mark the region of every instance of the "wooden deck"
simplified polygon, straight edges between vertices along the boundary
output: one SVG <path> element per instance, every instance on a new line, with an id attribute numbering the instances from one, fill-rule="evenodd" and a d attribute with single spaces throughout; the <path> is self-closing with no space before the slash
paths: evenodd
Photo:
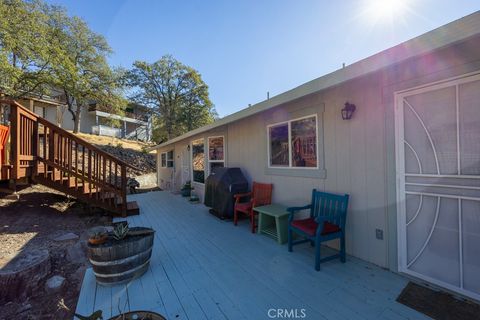
<path id="1" fill-rule="evenodd" d="M 405 278 L 355 258 L 347 256 L 347 263 L 343 264 L 336 260 L 323 264 L 320 272 L 313 271 L 314 255 L 310 245 L 296 246 L 293 253 L 288 253 L 286 245 L 281 246 L 267 236 L 251 234 L 246 220 L 241 221 L 238 227 L 234 227 L 232 221 L 222 221 L 209 214 L 207 208 L 200 204 L 190 204 L 185 199 L 167 192 L 154 192 L 132 196 L 129 200 L 135 200 L 139 203 L 141 215 L 127 218 L 130 225 L 153 227 L 156 231 L 154 248 L 150 269 L 144 276 L 126 285 L 111 287 L 96 285 L 92 270 L 88 269 L 84 279 L 77 307 L 77 313 L 87 315 L 98 309 L 103 309 L 105 320 L 121 311 L 136 310 L 150 310 L 158 312 L 170 319 L 268 319 L 268 309 L 298 309 L 298 316 L 303 308 L 308 319 L 429 319 L 423 315 L 396 302 L 396 298 L 407 282 Z"/>

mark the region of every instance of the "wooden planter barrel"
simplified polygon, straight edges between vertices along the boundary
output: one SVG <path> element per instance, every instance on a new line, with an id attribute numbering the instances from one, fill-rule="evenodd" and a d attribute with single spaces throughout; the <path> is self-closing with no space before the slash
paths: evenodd
<path id="1" fill-rule="evenodd" d="M 128 282 L 144 274 L 147 270 L 149 265 L 154 239 L 154 229 L 139 227 L 130 228 L 130 232 L 134 233 L 145 232 L 141 235 L 128 235 L 125 239 L 118 241 L 111 239 L 104 243 L 99 245 L 88 245 L 88 249 L 89 259 L 92 265 L 97 282 L 102 285 L 113 285 Z"/>

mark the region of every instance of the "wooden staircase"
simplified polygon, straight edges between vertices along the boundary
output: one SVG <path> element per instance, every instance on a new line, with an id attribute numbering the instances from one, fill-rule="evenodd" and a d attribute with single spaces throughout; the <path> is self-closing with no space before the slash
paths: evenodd
<path id="1" fill-rule="evenodd" d="M 10 137 L 10 148 L 11 160 L 9 165 L 3 164 L 0 173 L 1 180 L 7 178 L 15 181 L 24 178 L 28 178 L 35 182 L 65 193 L 94 206 L 102 208 L 116 215 L 125 216 L 139 213 L 137 202 L 127 202 L 126 196 L 127 184 L 127 167 L 134 168 L 125 162 L 107 153 L 28 110 L 16 102 L 8 100 L 0 100 L 1 103 L 10 105 L 10 120 L 11 124 Z"/>

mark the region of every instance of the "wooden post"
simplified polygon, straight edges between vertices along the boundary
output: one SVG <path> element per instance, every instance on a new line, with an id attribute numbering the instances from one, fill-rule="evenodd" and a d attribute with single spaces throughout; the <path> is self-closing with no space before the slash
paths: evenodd
<path id="1" fill-rule="evenodd" d="M 19 123 L 19 111 L 17 106 L 11 103 L 10 108 L 11 108 L 10 112 L 11 134 L 11 164 L 13 165 L 11 173 L 11 178 L 14 180 L 18 179 L 19 159 L 18 155 L 19 153 L 19 134 L 20 128 Z"/>
<path id="2" fill-rule="evenodd" d="M 55 141 L 55 132 L 50 127 L 49 131 L 48 142 L 49 140 L 48 152 L 48 160 L 50 160 L 53 164 L 55 161 L 55 148 L 56 150 Z M 56 171 L 57 170 L 53 167 L 51 167 L 52 175 L 52 181 L 55 181 Z M 46 156 L 47 158 L 47 155 L 45 155 Z"/>
<path id="3" fill-rule="evenodd" d="M 33 171 L 32 175 L 37 177 L 38 173 L 38 168 L 39 164 L 38 160 L 38 156 L 40 153 L 39 133 L 38 126 L 38 121 L 34 121 L 36 122 L 33 122 L 33 141 L 32 145 L 33 167 Z"/>
<path id="4" fill-rule="evenodd" d="M 127 179 L 127 169 L 125 165 L 121 165 L 121 186 L 122 206 L 122 216 L 125 217 L 127 216 L 127 201 L 126 197 Z"/>
<path id="5" fill-rule="evenodd" d="M 92 181 L 91 183 L 92 177 L 92 156 L 91 149 L 88 149 L 88 175 L 89 181 L 88 185 L 89 187 L 88 191 L 90 199 L 92 196 Z"/>
<path id="6" fill-rule="evenodd" d="M 43 138 L 43 155 L 42 155 L 44 162 L 43 160 L 44 170 L 44 178 L 47 178 L 47 174 L 48 168 L 47 164 L 45 160 L 48 158 L 47 151 L 47 135 L 49 138 L 50 133 L 48 132 L 50 132 L 46 126 L 44 126 L 43 129 L 44 129 Z"/>

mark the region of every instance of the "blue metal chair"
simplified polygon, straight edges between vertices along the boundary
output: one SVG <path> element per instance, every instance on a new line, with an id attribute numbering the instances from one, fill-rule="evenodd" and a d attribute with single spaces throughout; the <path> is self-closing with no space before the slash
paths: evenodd
<path id="1" fill-rule="evenodd" d="M 315 246 L 315 270 L 320 271 L 320 263 L 334 259 L 340 258 L 341 262 L 345 262 L 345 228 L 346 218 L 349 196 L 348 194 L 340 195 L 322 192 L 313 189 L 311 204 L 301 207 L 291 207 L 286 209 L 289 213 L 288 228 L 288 249 L 291 253 L 293 245 L 309 242 Z M 321 259 L 320 258 L 320 252 L 321 242 L 329 241 L 334 239 L 340 239 L 340 253 Z M 294 220 L 295 212 L 310 209 L 310 217 L 306 219 Z M 293 241 L 293 234 L 294 232 L 304 237 L 306 239 L 297 240 Z"/>

